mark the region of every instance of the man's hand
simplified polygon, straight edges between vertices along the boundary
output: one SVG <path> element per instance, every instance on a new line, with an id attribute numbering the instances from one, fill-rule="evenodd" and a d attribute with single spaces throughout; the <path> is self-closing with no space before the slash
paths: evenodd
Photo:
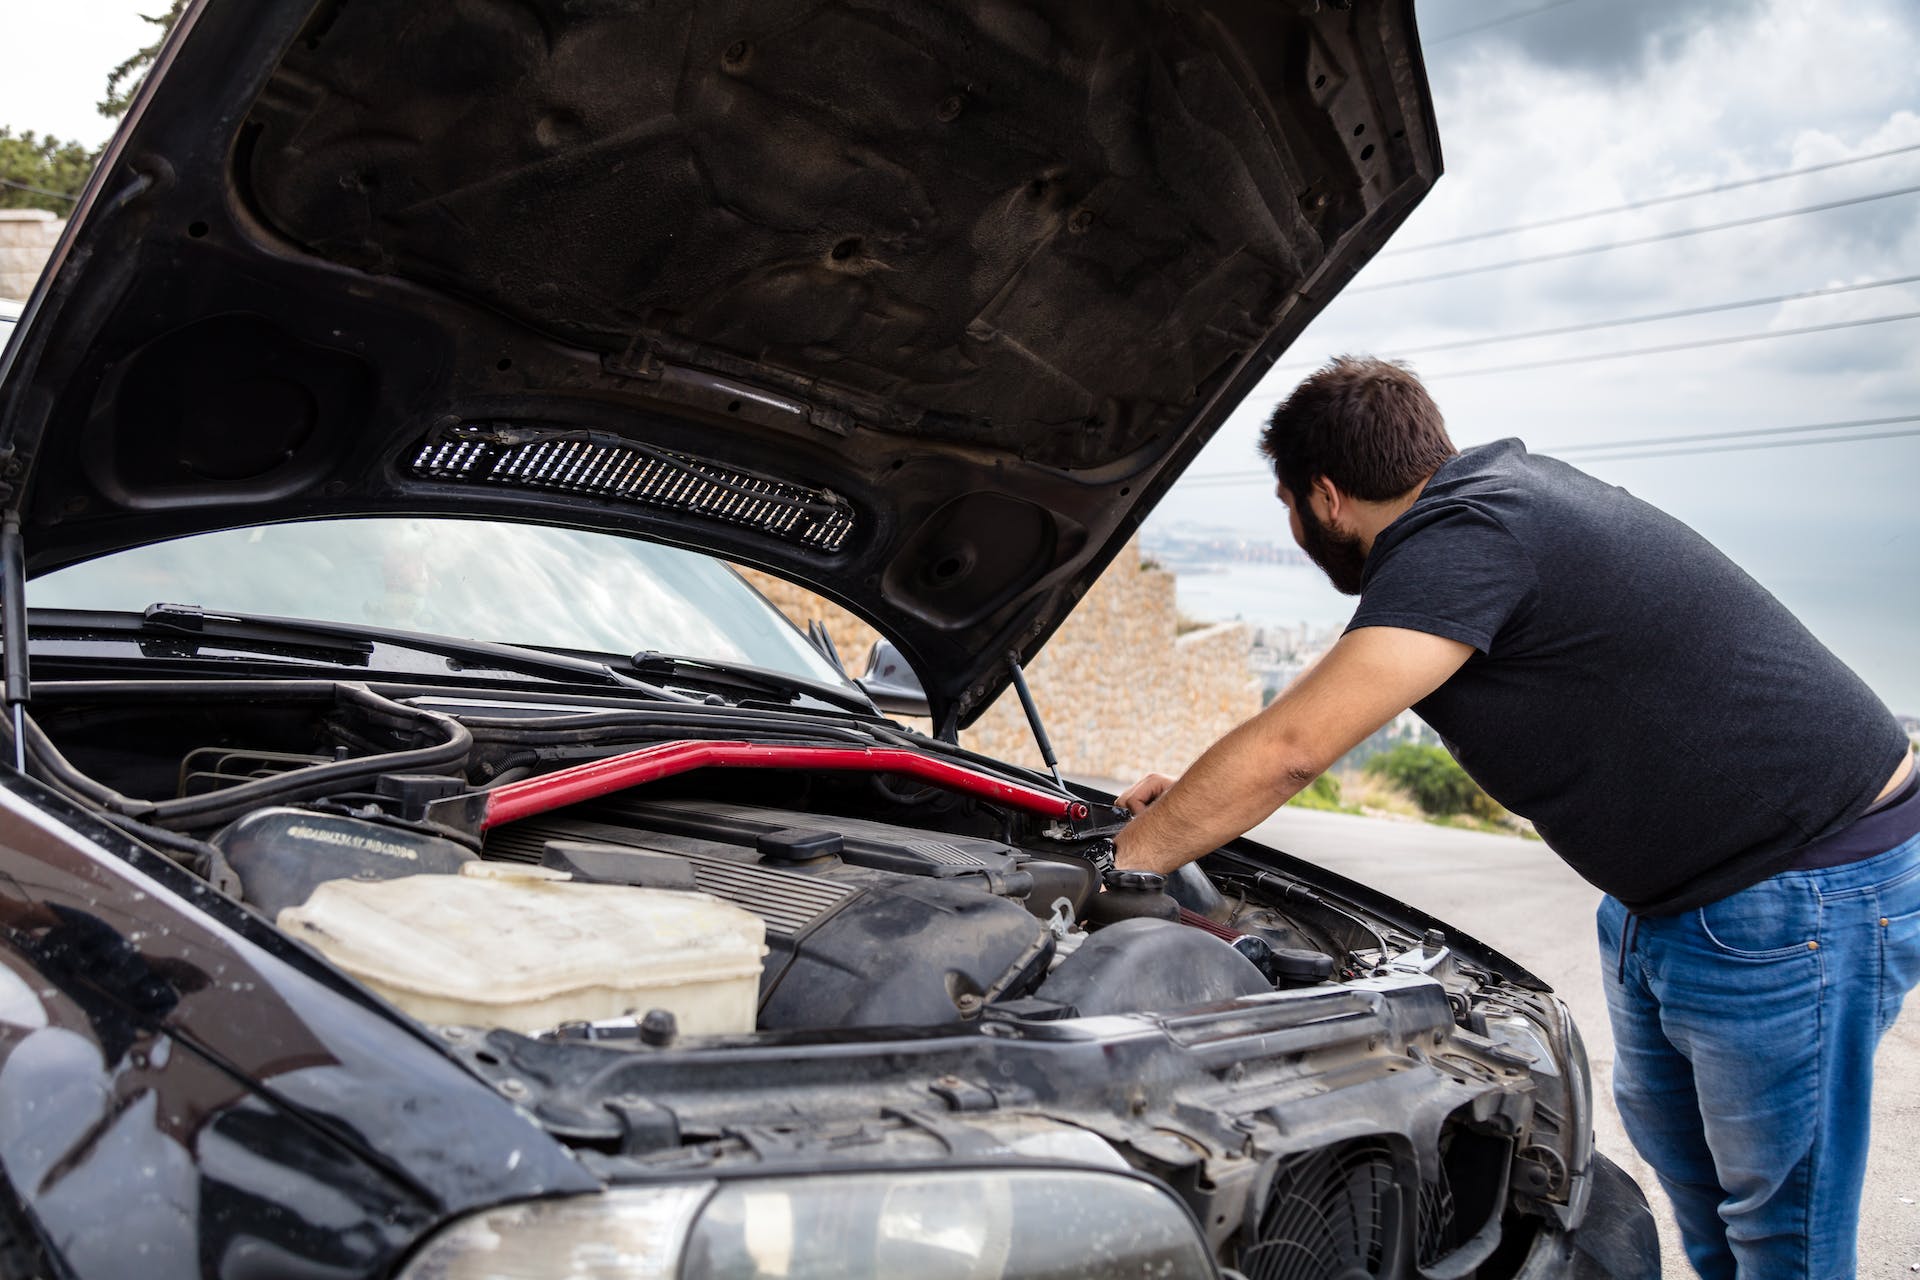
<path id="1" fill-rule="evenodd" d="M 1288 687 L 1272 704 L 1216 742 L 1177 783 L 1152 774 L 1119 797 L 1118 804 L 1137 816 L 1114 837 L 1117 867 L 1168 873 L 1253 828 L 1375 730 L 1444 683 L 1475 652 L 1471 646 L 1455 640 L 1401 628 L 1366 627 L 1345 634 L 1319 663 Z"/>
<path id="2" fill-rule="evenodd" d="M 1115 805 L 1137 817 L 1171 788 L 1176 780 L 1161 774 L 1153 773 L 1143 778 L 1116 798 Z"/>

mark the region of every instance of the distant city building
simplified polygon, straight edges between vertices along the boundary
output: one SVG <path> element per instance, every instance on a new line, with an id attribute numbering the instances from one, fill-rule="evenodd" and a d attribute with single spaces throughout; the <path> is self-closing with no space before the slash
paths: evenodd
<path id="1" fill-rule="evenodd" d="M 1316 662 L 1339 637 L 1341 628 L 1302 623 L 1296 626 L 1262 626 L 1254 629 L 1248 659 L 1250 667 L 1261 684 L 1263 705 Z"/>
<path id="2" fill-rule="evenodd" d="M 1304 566 L 1312 563 L 1298 548 L 1288 543 L 1244 538 L 1224 531 L 1202 531 L 1179 528 L 1150 528 L 1142 533 L 1141 545 L 1143 552 L 1166 567 L 1177 570 L 1182 567 L 1224 563 L 1254 563 Z"/>

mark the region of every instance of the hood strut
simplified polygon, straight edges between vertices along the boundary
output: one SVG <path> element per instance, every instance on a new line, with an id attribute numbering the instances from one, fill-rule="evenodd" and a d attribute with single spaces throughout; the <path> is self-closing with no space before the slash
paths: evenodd
<path id="1" fill-rule="evenodd" d="M 30 698 L 27 622 L 25 598 L 24 542 L 18 515 L 8 515 L 0 526 L 0 597 L 0 626 L 4 626 L 4 636 L 0 640 L 0 665 L 4 665 L 4 698 L 11 724 L 16 770 L 25 773 L 25 707 Z"/>
<path id="2" fill-rule="evenodd" d="M 1008 657 L 1008 665 L 1014 685 L 1044 762 L 1063 791 L 1067 789 L 1057 764 L 1057 758 L 1044 727 L 1036 704 L 1032 696 L 1021 665 L 1016 654 L 1010 653 Z"/>

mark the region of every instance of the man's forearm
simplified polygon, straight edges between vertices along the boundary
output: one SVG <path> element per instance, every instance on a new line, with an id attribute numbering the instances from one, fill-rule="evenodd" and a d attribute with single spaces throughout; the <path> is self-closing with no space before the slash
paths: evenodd
<path id="1" fill-rule="evenodd" d="M 1313 780 L 1320 769 L 1271 742 L 1262 717 L 1254 717 L 1215 743 L 1170 790 L 1115 837 L 1116 866 L 1168 873 L 1252 829 Z"/>
<path id="2" fill-rule="evenodd" d="M 1264 709 L 1214 744 L 1171 789 L 1149 793 L 1130 791 L 1127 807 L 1150 806 L 1115 837 L 1116 864 L 1122 868 L 1170 872 L 1252 829 L 1377 728 L 1439 686 L 1464 664 L 1474 649 L 1462 642 L 1426 633 L 1388 627 L 1364 627 L 1346 633 L 1325 656 Z"/>

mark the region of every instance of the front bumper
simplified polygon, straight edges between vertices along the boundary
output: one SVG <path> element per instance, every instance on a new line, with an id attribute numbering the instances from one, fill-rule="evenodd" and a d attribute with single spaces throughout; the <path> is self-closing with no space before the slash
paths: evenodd
<path id="1" fill-rule="evenodd" d="M 1592 1189 L 1585 1217 L 1576 1233 L 1541 1235 L 1514 1276 L 1516 1280 L 1658 1280 L 1661 1274 L 1660 1248 L 1655 1223 L 1645 1195 L 1631 1177 L 1605 1156 L 1595 1152 L 1589 1171 Z"/>

